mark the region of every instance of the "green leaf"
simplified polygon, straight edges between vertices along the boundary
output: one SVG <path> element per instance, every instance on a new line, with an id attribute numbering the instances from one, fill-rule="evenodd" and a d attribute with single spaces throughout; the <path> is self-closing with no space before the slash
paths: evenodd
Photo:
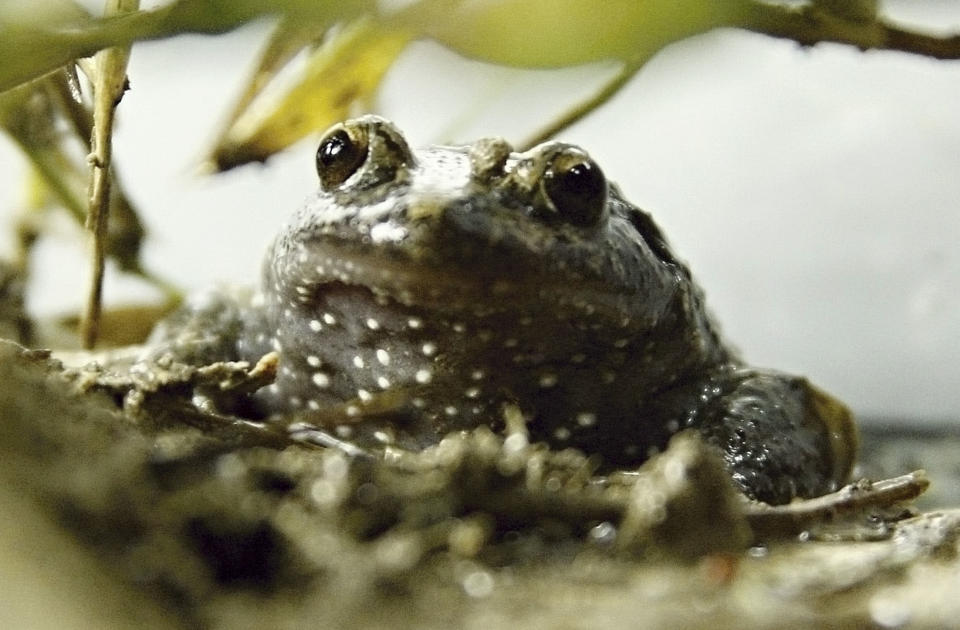
<path id="1" fill-rule="evenodd" d="M 100 18 L 91 17 L 68 0 L 45 0 L 11 7 L 0 6 L 0 60 L 0 92 L 52 71 L 76 59 L 90 56 L 103 48 L 127 45 L 138 40 L 163 38 L 186 33 L 217 33 L 230 30 L 259 17 L 286 14 L 304 22 L 313 22 L 321 26 L 330 25 L 342 19 L 355 17 L 372 10 L 373 0 L 177 0 L 152 11 L 139 11 L 123 15 Z"/>
<path id="2" fill-rule="evenodd" d="M 557 67 L 611 59 L 628 61 L 648 58 L 668 44 L 692 35 L 734 22 L 749 9 L 749 3 L 741 0 L 607 0 L 597 1 L 575 0 L 426 0 L 400 16 L 411 28 L 444 44 L 466 56 L 505 65 L 528 67 Z"/>

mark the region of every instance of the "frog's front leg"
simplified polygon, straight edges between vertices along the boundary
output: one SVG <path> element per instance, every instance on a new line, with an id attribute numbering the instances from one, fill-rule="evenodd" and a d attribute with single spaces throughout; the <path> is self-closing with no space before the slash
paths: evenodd
<path id="1" fill-rule="evenodd" d="M 773 504 L 786 503 L 797 497 L 812 497 L 833 491 L 847 481 L 853 466 L 858 442 L 856 427 L 851 414 L 844 405 L 809 383 L 806 379 L 773 371 L 743 368 L 727 368 L 713 375 L 700 391 L 701 404 L 695 415 L 694 424 L 709 442 L 720 448 L 736 483 L 751 497 Z"/>
<path id="2" fill-rule="evenodd" d="M 252 308 L 253 293 L 246 290 L 218 288 L 191 296 L 183 306 L 156 326 L 147 342 L 148 354 L 145 358 L 154 360 L 166 357 L 180 363 L 196 366 L 206 365 L 220 361 L 246 360 L 254 363 L 271 349 L 261 309 Z"/>

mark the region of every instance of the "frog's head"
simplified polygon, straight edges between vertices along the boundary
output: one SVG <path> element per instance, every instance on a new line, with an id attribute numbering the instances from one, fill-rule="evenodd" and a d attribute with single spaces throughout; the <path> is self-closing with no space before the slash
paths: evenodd
<path id="1" fill-rule="evenodd" d="M 457 318 L 508 309 L 535 317 L 536 313 L 609 325 L 648 325 L 657 322 L 687 271 L 672 256 L 660 232 L 647 214 L 627 203 L 585 151 L 572 145 L 552 141 L 518 154 L 502 139 L 485 139 L 470 145 L 411 150 L 401 132 L 390 122 L 372 115 L 333 126 L 321 141 L 316 157 L 320 188 L 294 216 L 275 243 L 268 275 L 297 303 L 308 303 L 325 286 L 335 284 L 361 288 L 379 298 Z"/>
<path id="2" fill-rule="evenodd" d="M 640 379 L 670 379 L 675 361 L 652 361 L 664 355 L 662 339 L 688 329 L 683 313 L 690 294 L 686 270 L 671 254 L 650 217 L 625 201 L 586 152 L 572 145 L 552 142 L 518 154 L 502 139 L 489 139 L 458 147 L 431 147 L 414 152 L 393 124 L 371 115 L 333 126 L 321 141 L 316 158 L 321 187 L 282 229 L 266 261 L 264 292 L 286 360 L 303 364 L 324 391 L 341 400 L 400 385 L 431 385 L 420 397 L 441 417 L 467 408 L 475 415 L 499 400 L 536 401 L 536 409 L 556 408 L 557 422 L 570 421 L 564 416 L 599 417 L 623 401 L 614 388 L 641 388 Z M 624 370 L 626 363 L 642 361 L 652 368 Z"/>

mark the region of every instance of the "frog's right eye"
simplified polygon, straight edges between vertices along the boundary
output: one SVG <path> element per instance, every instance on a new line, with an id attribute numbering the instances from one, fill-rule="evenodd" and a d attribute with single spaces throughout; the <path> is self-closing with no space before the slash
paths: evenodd
<path id="1" fill-rule="evenodd" d="M 603 214 L 607 199 L 607 182 L 599 166 L 582 151 L 574 148 L 569 148 L 556 154 L 543 175 L 542 186 L 548 202 L 559 215 L 569 223 L 582 227 L 595 226 Z"/>
<path id="2" fill-rule="evenodd" d="M 328 191 L 340 185 L 359 169 L 366 159 L 368 151 L 368 140 L 366 131 L 362 128 L 352 128 L 341 126 L 331 131 L 324 137 L 319 146 L 316 157 L 316 164 L 321 186 L 324 190 Z"/>

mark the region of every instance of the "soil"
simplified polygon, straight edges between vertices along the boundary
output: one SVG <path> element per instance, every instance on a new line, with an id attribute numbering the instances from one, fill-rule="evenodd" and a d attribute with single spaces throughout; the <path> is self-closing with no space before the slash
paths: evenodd
<path id="1" fill-rule="evenodd" d="M 205 372 L 169 370 L 159 379 L 135 379 L 94 368 L 69 369 L 48 354 L 3 341 L 0 345 L 0 542 L 0 572 L 6 573 L 0 625 L 7 627 L 275 628 L 338 627 L 375 628 L 818 627 L 945 627 L 958 619 L 960 574 L 956 551 L 960 519 L 956 463 L 950 457 L 960 442 L 957 434 L 910 435 L 888 430 L 864 432 L 864 472 L 879 477 L 927 464 L 934 485 L 918 512 L 903 505 L 868 506 L 841 517 L 834 513 L 800 530 L 757 532 L 756 509 L 734 491 L 714 454 L 687 435 L 639 470 L 597 477 L 593 461 L 574 451 L 555 452 L 527 443 L 521 432 L 504 437 L 482 430 L 452 436 L 422 453 L 349 454 L 231 419 L 189 410 L 190 387 L 217 382 L 244 387 L 244 366 L 220 366 Z"/>

